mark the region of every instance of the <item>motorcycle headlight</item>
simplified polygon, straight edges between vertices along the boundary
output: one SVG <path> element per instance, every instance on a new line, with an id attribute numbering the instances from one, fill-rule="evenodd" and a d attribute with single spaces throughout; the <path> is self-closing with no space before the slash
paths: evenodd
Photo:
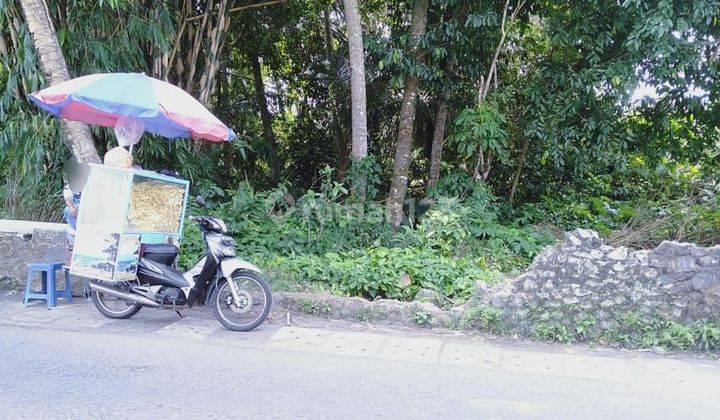
<path id="1" fill-rule="evenodd" d="M 234 239 L 230 237 L 225 237 L 221 240 L 222 248 L 222 257 L 234 257 L 236 254 L 235 249 L 236 243 Z"/>

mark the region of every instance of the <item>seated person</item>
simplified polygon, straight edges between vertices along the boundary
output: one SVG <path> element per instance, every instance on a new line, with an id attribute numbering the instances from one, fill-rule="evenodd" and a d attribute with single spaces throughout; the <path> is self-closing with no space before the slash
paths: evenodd
<path id="1" fill-rule="evenodd" d="M 66 206 L 64 209 L 63 214 L 66 221 L 72 230 L 75 230 L 76 228 L 77 219 L 81 195 L 81 192 L 76 193 L 72 191 L 70 185 L 65 185 L 63 192 L 63 196 Z"/>
<path id="2" fill-rule="evenodd" d="M 70 158 L 65 163 L 63 169 L 63 176 L 66 183 L 63 189 L 63 198 L 65 202 L 65 207 L 63 211 L 63 216 L 68 224 L 68 228 L 66 232 L 69 244 L 72 247 L 74 240 L 76 226 L 82 190 L 87 180 L 89 169 L 88 165 L 78 163 L 74 158 Z"/>

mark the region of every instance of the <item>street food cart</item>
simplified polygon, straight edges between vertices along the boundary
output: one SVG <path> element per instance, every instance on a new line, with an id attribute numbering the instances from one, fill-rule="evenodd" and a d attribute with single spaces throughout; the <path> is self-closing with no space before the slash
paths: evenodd
<path id="1" fill-rule="evenodd" d="M 172 244 L 179 247 L 182 232 L 189 187 L 188 181 L 140 169 L 128 169 L 92 164 L 80 205 L 75 242 L 70 268 L 71 274 L 107 281 L 133 281 L 135 277 L 142 244 Z"/>
<path id="2" fill-rule="evenodd" d="M 166 243 L 179 244 L 188 192 L 188 182 L 149 171 L 117 168 L 106 165 L 91 165 L 90 177 L 82 193 L 74 247 L 70 268 L 73 274 L 108 281 L 124 281 L 134 279 L 141 243 Z M 53 85 L 30 95 L 30 101 L 59 118 L 107 127 L 113 127 L 119 147 L 129 147 L 131 157 L 133 145 L 137 144 L 145 132 L 171 139 L 182 138 L 204 139 L 215 143 L 236 140 L 237 135 L 193 97 L 181 88 L 140 73 L 103 73 L 84 76 Z"/>

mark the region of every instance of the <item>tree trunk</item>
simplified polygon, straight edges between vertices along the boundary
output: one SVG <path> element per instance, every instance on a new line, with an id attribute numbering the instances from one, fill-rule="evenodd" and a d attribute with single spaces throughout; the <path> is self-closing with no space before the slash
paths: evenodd
<path id="1" fill-rule="evenodd" d="M 387 202 L 387 210 L 389 221 L 394 227 L 399 227 L 403 218 L 403 205 L 406 193 L 411 154 L 416 106 L 416 96 L 420 81 L 416 75 L 407 75 L 404 90 L 399 119 L 398 138 L 395 155 L 393 176 Z M 410 31 L 411 39 L 411 52 L 417 56 L 417 49 L 416 45 L 417 39 L 425 34 L 427 18 L 428 0 L 415 0 L 412 14 Z"/>
<path id="2" fill-rule="evenodd" d="M 447 105 L 450 89 L 449 85 L 451 82 L 452 76 L 457 59 L 454 55 L 445 65 L 445 80 L 446 88 L 439 98 L 438 107 L 433 134 L 433 138 L 431 150 L 431 164 L 429 174 L 428 184 L 426 190 L 426 196 L 429 191 L 437 186 L 439 180 L 442 158 L 442 153 L 445 139 L 445 135 L 448 113 L 449 111 Z M 464 21 L 468 13 L 468 9 L 464 6 L 459 15 L 460 21 Z"/>
<path id="3" fill-rule="evenodd" d="M 37 55 L 41 70 L 44 74 L 49 85 L 53 85 L 70 79 L 66 63 L 63 56 L 44 0 L 21 0 L 21 4 Z M 79 162 L 99 163 L 100 159 L 94 144 L 89 128 L 84 124 L 78 122 L 62 121 L 61 126 L 63 130 L 66 144 L 72 153 Z"/>
<path id="4" fill-rule="evenodd" d="M 524 140 L 523 144 L 518 160 L 518 165 L 514 176 L 510 194 L 509 197 L 509 201 L 512 205 L 516 193 L 524 163 L 526 156 L 529 143 L 529 137 L 526 136 Z"/>
<path id="5" fill-rule="evenodd" d="M 367 154 L 367 136 L 366 93 L 363 38 L 361 20 L 357 0 L 344 0 L 344 4 L 349 50 L 349 58 L 351 70 L 351 106 L 352 136 L 352 149 L 351 154 L 353 162 L 361 161 Z M 362 176 L 358 183 L 356 194 L 364 201 L 367 188 L 366 179 Z"/>
<path id="6" fill-rule="evenodd" d="M 444 97 L 442 98 L 439 103 L 434 127 L 431 154 L 431 161 L 428 184 L 427 186 L 426 193 L 436 187 L 439 180 L 440 170 L 442 158 L 442 151 L 444 143 L 446 123 L 448 112 L 448 108 Z"/>
<path id="7" fill-rule="evenodd" d="M 350 159 L 351 157 L 351 138 L 352 134 L 349 128 L 339 129 L 337 135 L 338 139 L 336 143 L 336 151 L 338 156 L 337 173 L 337 177 L 340 182 L 344 182 L 346 176 L 351 163 Z M 357 193 L 355 190 L 353 193 Z"/>
<path id="8" fill-rule="evenodd" d="M 250 51 L 250 56 L 254 82 L 255 87 L 256 101 L 260 112 L 263 130 L 263 136 L 267 142 L 269 154 L 268 159 L 268 164 L 271 170 L 272 185 L 277 186 L 279 181 L 280 169 L 277 154 L 277 144 L 272 127 L 272 116 L 268 108 L 267 103 L 266 96 L 259 57 L 254 51 Z"/>

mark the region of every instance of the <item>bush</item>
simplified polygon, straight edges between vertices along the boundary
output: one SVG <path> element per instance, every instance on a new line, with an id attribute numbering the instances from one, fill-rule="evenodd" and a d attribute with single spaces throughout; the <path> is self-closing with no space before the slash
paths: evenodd
<path id="1" fill-rule="evenodd" d="M 465 172 L 455 172 L 442 179 L 432 194 L 434 203 L 415 226 L 403 226 L 397 233 L 386 223 L 383 205 L 371 201 L 359 202 L 352 197 L 349 186 L 333 180 L 331 169 L 325 168 L 318 190 L 309 190 L 295 200 L 284 187 L 257 192 L 244 182 L 235 191 L 224 191 L 206 182 L 200 188 L 211 203 L 211 213 L 224 219 L 237 243 L 239 254 L 269 271 L 271 282 L 293 289 L 329 290 L 340 294 L 376 298 L 412 299 L 419 288 L 433 289 L 451 300 L 462 301 L 469 297 L 476 281 L 495 281 L 505 274 L 516 275 L 543 249 L 554 242 L 553 235 L 537 226 L 557 225 L 566 230 L 582 227 L 595 229 L 606 235 L 611 243 L 635 246 L 651 246 L 666 238 L 691 239 L 704 244 L 718 243 L 720 220 L 717 186 L 697 181 L 685 181 L 678 196 L 663 195 L 652 201 L 641 198 L 626 202 L 611 196 L 612 177 L 596 176 L 586 182 L 588 190 L 559 192 L 538 202 L 514 208 L 492 194 L 485 183 L 472 181 Z M 204 247 L 198 229 L 190 223 L 185 232 L 181 265 L 191 265 Z M 572 331 L 561 331 L 549 326 L 536 331 L 539 337 L 572 335 Z M 367 175 L 369 191 L 376 191 L 372 185 L 380 177 Z M 689 190 L 695 194 L 692 202 L 682 199 Z M 202 212 L 193 206 L 188 213 Z M 583 327 L 577 334 L 584 335 L 587 329 Z M 352 185 L 357 177 L 351 177 L 348 182 Z"/>
<path id="2" fill-rule="evenodd" d="M 326 167 L 318 190 L 309 190 L 296 200 L 289 198 L 285 187 L 259 192 L 243 182 L 236 191 L 222 191 L 208 184 L 201 187 L 213 198 L 210 212 L 224 219 L 238 246 L 238 253 L 271 272 L 271 280 L 284 281 L 290 279 L 301 288 L 319 287 L 341 294 L 377 298 L 412 299 L 419 288 L 432 289 L 453 300 L 463 300 L 469 297 L 476 281 L 495 281 L 504 273 L 517 274 L 546 246 L 555 242 L 551 234 L 536 227 L 552 222 L 568 230 L 577 227 L 592 228 L 604 233 L 614 243 L 629 245 L 651 245 L 669 237 L 695 239 L 701 243 L 717 241 L 720 222 L 718 196 L 715 185 L 695 183 L 691 190 L 697 193 L 692 204 L 677 198 L 664 197 L 661 202 L 619 201 L 604 195 L 590 196 L 575 192 L 560 193 L 534 204 L 527 204 L 515 209 L 491 194 L 485 184 L 474 182 L 460 173 L 452 174 L 449 183 L 441 182 L 433 194 L 435 203 L 420 219 L 417 226 L 404 226 L 395 233 L 386 222 L 383 205 L 370 201 L 360 202 L 350 196 L 349 187 L 332 179 L 332 170 Z M 197 228 L 188 225 L 183 244 L 182 266 L 190 265 L 204 248 Z M 608 192 L 607 178 L 595 177 L 594 193 Z M 553 328 L 540 328 L 538 336 L 567 335 Z M 191 206 L 190 214 L 201 210 Z"/>
<path id="3" fill-rule="evenodd" d="M 383 297 L 397 299 L 411 299 L 420 288 L 425 288 L 435 290 L 448 297 L 462 299 L 470 297 L 476 281 L 494 281 L 500 277 L 500 273 L 487 267 L 482 260 L 460 259 L 439 255 L 431 250 L 413 247 L 403 248 L 393 248 L 379 247 L 339 253 L 328 253 L 321 255 L 298 255 L 290 257 L 279 257 L 267 262 L 276 270 L 289 274 L 301 282 L 321 282 L 334 290 L 344 294 L 372 298 Z"/>
<path id="4" fill-rule="evenodd" d="M 605 195 L 594 196 L 572 191 L 543 197 L 538 203 L 527 203 L 516 209 L 507 210 L 507 217 L 513 218 L 521 225 L 530 225 L 537 224 L 558 226 L 561 231 L 585 228 L 596 230 L 606 237 L 609 243 L 616 246 L 623 245 L 638 248 L 652 248 L 664 240 L 672 240 L 693 242 L 705 246 L 710 246 L 720 243 L 720 187 L 717 183 L 698 180 L 694 180 L 686 185 L 680 184 L 676 185 L 677 189 L 669 191 L 661 186 L 657 187 L 656 193 L 639 195 L 629 200 L 618 200 Z"/>
<path id="5" fill-rule="evenodd" d="M 619 318 L 617 326 L 604 332 L 602 337 L 605 342 L 616 342 L 628 347 L 640 347 L 647 348 L 660 346 L 672 349 L 710 351 L 720 350 L 720 326 L 714 322 L 697 322 L 687 325 L 659 318 L 645 319 L 636 313 L 629 313 Z"/>
<path id="6" fill-rule="evenodd" d="M 282 188 L 257 193 L 247 184 L 242 184 L 238 190 L 217 195 L 210 212 L 226 221 L 229 231 L 238 244 L 238 254 L 271 271 L 271 281 L 291 278 L 301 286 L 320 285 L 337 293 L 374 298 L 412 299 L 419 288 L 432 289 L 451 299 L 462 300 L 469 298 L 476 281 L 494 281 L 501 277 L 501 271 L 519 271 L 546 245 L 552 243 L 552 237 L 528 227 L 501 224 L 496 200 L 483 184 L 473 184 L 465 197 L 439 197 L 434 207 L 426 213 L 416 228 L 406 226 L 395 233 L 386 222 L 383 206 L 372 202 L 363 203 L 348 199 L 348 188 L 332 180 L 328 169 L 318 192 L 310 190 L 292 205 L 284 198 L 288 192 Z M 204 247 L 198 229 L 189 225 L 185 231 L 181 265 L 186 266 L 194 262 Z M 190 214 L 201 211 L 191 206 Z"/>
<path id="7" fill-rule="evenodd" d="M 459 328 L 466 330 L 473 328 L 477 328 L 494 333 L 501 333 L 503 329 L 502 322 L 502 312 L 496 308 L 484 306 L 474 306 L 468 309 L 467 309 L 460 321 Z"/>

